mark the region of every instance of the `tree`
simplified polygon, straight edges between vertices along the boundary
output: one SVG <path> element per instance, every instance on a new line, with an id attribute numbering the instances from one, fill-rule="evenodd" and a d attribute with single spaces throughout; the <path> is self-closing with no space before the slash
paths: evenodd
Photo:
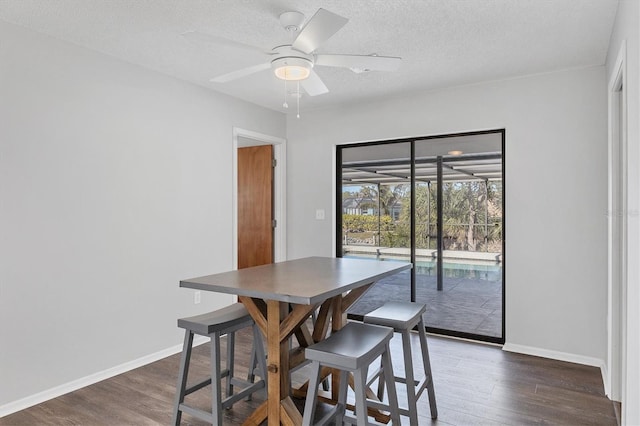
<path id="1" fill-rule="evenodd" d="M 476 251 L 501 251 L 502 243 L 502 183 L 498 181 L 469 180 L 443 183 L 443 237 L 446 249 Z M 348 193 L 350 197 L 358 199 L 361 207 L 367 207 L 377 211 L 380 205 L 380 220 L 377 216 L 363 216 L 351 218 L 343 217 L 344 232 L 376 232 L 380 229 L 379 244 L 390 247 L 408 247 L 410 242 L 411 186 L 407 184 L 400 185 L 363 185 L 357 193 Z M 420 182 L 414 186 L 415 198 L 416 248 L 436 249 L 437 245 L 436 233 L 437 217 L 435 184 Z M 397 218 L 393 216 L 393 210 L 402 207 Z"/>
<path id="2" fill-rule="evenodd" d="M 363 197 L 379 203 L 381 214 L 386 214 L 391 215 L 393 208 L 399 205 L 407 196 L 410 190 L 410 185 L 404 184 L 398 185 L 371 185 L 363 186 L 361 192 Z M 374 207 L 377 209 L 377 205 Z"/>
<path id="3" fill-rule="evenodd" d="M 443 182 L 443 237 L 446 249 L 475 251 L 487 250 L 490 245 L 493 251 L 499 251 L 501 246 L 502 208 L 502 190 L 500 182 L 487 182 L 480 180 L 469 181 Z M 417 248 L 435 249 L 437 245 L 436 235 L 437 217 L 437 195 L 434 184 L 428 183 L 418 183 L 415 187 L 415 196 L 416 244 Z M 401 216 L 403 222 L 409 222 L 410 210 L 410 204 L 408 200 L 403 205 L 403 210 Z M 485 233 L 485 222 L 488 228 Z"/>

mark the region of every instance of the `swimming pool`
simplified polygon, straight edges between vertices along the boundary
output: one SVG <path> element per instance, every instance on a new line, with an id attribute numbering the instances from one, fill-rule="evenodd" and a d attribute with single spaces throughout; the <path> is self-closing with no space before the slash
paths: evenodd
<path id="1" fill-rule="evenodd" d="M 483 280 L 494 281 L 502 280 L 502 264 L 478 264 L 449 262 L 446 259 L 443 264 L 443 274 L 445 278 L 463 278 Z M 416 275 L 421 275 L 436 276 L 436 261 L 426 261 L 420 260 L 415 263 Z"/>
<path id="2" fill-rule="evenodd" d="M 502 280 L 502 263 L 486 262 L 474 260 L 467 263 L 463 263 L 464 261 L 449 259 L 445 259 L 443 266 L 443 274 L 445 278 L 461 278 L 494 281 L 498 281 Z M 436 276 L 437 263 L 435 259 L 431 260 L 420 259 L 416 261 L 415 267 L 416 275 Z M 354 255 L 352 254 L 344 257 L 357 258 L 364 258 L 377 259 L 385 261 L 409 261 L 409 258 L 379 256 L 363 254 Z"/>

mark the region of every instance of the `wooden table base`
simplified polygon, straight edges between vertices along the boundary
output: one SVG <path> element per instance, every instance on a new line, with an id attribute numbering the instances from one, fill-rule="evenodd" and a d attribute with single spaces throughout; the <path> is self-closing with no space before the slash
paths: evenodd
<path id="1" fill-rule="evenodd" d="M 244 296 L 239 297 L 267 339 L 267 374 L 268 378 L 267 401 L 258 407 L 243 424 L 259 426 L 264 420 L 268 420 L 268 426 L 292 425 L 302 425 L 302 416 L 291 399 L 290 370 L 304 361 L 304 348 L 327 337 L 330 322 L 332 332 L 339 330 L 346 321 L 346 311 L 372 284 L 368 284 L 353 290 L 346 294 L 331 298 L 322 303 L 312 333 L 304 323 L 318 306 L 311 305 L 291 304 L 278 301 L 257 299 Z M 337 401 L 337 391 L 339 383 L 339 374 L 332 374 L 332 392 L 330 400 Z M 289 340 L 294 334 L 301 346 L 290 356 Z"/>
<path id="2" fill-rule="evenodd" d="M 289 374 L 290 366 L 289 338 L 296 332 L 300 336 L 311 335 L 300 331 L 302 325 L 311 314 L 315 307 L 310 305 L 294 305 L 292 309 L 288 303 L 270 300 L 265 302 L 259 299 L 240 297 L 241 302 L 245 305 L 267 339 L 267 374 L 268 378 L 267 401 L 263 404 L 245 421 L 245 425 L 258 425 L 267 419 L 269 426 L 290 425 L 301 425 L 302 417 L 289 395 L 291 387 Z"/>

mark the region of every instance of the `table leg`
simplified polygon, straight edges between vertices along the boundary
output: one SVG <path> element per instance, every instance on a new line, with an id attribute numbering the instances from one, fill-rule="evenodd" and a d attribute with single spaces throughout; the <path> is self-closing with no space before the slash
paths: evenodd
<path id="1" fill-rule="evenodd" d="M 346 317 L 347 315 L 342 306 L 343 296 L 337 296 L 333 298 L 332 307 L 332 318 L 331 327 L 332 333 L 336 332 L 341 329 L 346 322 Z M 331 380 L 331 396 L 334 401 L 338 401 L 339 398 L 340 378 L 339 370 L 332 369 Z"/>
<path id="2" fill-rule="evenodd" d="M 300 328 L 316 306 L 310 305 L 295 305 L 290 311 L 288 303 L 268 300 L 264 301 L 241 296 L 240 299 L 263 332 L 267 340 L 267 374 L 268 378 L 267 395 L 267 400 L 245 421 L 244 425 L 257 426 L 267 419 L 269 425 L 299 425 L 303 422 L 301 415 L 290 397 L 290 382 L 289 369 L 291 363 L 289 345 L 289 338 L 296 333 L 305 345 L 312 343 L 309 332 Z"/>
<path id="3" fill-rule="evenodd" d="M 269 426 L 279 426 L 281 419 L 281 401 L 285 398 L 289 396 L 289 375 L 281 372 L 283 366 L 288 366 L 288 359 L 289 351 L 287 339 L 280 341 L 280 324 L 282 320 L 287 313 L 288 305 L 277 301 L 270 301 L 267 301 L 267 331 L 268 363 L 267 367 L 268 373 L 268 422 Z"/>

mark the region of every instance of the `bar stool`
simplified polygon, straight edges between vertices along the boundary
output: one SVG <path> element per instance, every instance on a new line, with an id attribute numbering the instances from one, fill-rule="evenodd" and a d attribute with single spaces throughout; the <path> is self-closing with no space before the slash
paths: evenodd
<path id="1" fill-rule="evenodd" d="M 266 368 L 265 355 L 262 338 L 259 329 L 245 308 L 241 303 L 236 303 L 219 310 L 196 316 L 178 320 L 178 327 L 185 329 L 185 339 L 180 364 L 172 424 L 179 425 L 183 411 L 211 424 L 221 425 L 223 409 L 229 408 L 240 399 L 251 396 L 255 392 L 266 387 Z M 194 334 L 211 337 L 211 376 L 187 388 L 187 381 L 193 343 Z M 247 380 L 242 380 L 234 376 L 235 332 L 249 326 L 253 327 L 252 359 Z M 185 396 L 210 385 L 212 386 L 212 409 L 211 413 L 189 406 L 184 403 Z M 225 369 L 221 370 L 220 361 L 220 336 L 227 334 L 227 359 Z M 221 381 L 226 377 L 226 398 L 222 399 Z M 261 380 L 255 382 L 254 373 L 255 363 L 259 364 L 258 369 Z M 238 392 L 234 392 L 234 386 L 243 388 Z"/>
<path id="2" fill-rule="evenodd" d="M 364 323 L 386 326 L 393 328 L 395 332 L 399 332 L 402 336 L 405 373 L 405 377 L 394 377 L 393 371 L 382 366 L 381 371 L 382 376 L 392 376 L 394 381 L 406 384 L 408 401 L 408 407 L 399 409 L 401 414 L 409 417 L 411 426 L 418 425 L 416 405 L 423 391 L 427 389 L 432 420 L 437 418 L 437 409 L 433 382 L 423 317 L 426 308 L 424 304 L 408 302 L 387 302 L 381 307 L 364 316 Z M 417 326 L 418 333 L 421 347 L 423 368 L 425 376 L 422 381 L 415 381 L 414 373 L 410 335 L 411 330 Z M 378 397 L 381 398 L 383 389 L 379 386 Z M 385 374 L 385 371 L 390 371 L 390 374 Z"/>
<path id="3" fill-rule="evenodd" d="M 386 379 L 389 404 L 384 404 L 380 402 L 368 400 L 366 395 L 368 366 L 380 356 L 384 367 L 392 371 L 389 343 L 393 335 L 393 330 L 387 327 L 382 327 L 357 323 L 349 323 L 326 339 L 306 348 L 305 355 L 312 363 L 312 368 L 303 417 L 303 425 L 307 426 L 311 425 L 314 419 L 321 368 L 324 366 L 340 370 L 340 386 L 338 392 L 338 400 L 336 406 L 322 417 L 315 425 L 322 425 L 326 424 L 335 417 L 335 425 L 342 425 L 344 421 L 350 423 L 356 422 L 359 426 L 368 425 L 367 406 L 390 411 L 392 425 L 400 425 L 400 420 L 395 385 L 392 379 Z M 354 377 L 354 389 L 356 400 L 356 418 L 345 416 L 348 381 L 348 373 L 352 373 Z"/>

